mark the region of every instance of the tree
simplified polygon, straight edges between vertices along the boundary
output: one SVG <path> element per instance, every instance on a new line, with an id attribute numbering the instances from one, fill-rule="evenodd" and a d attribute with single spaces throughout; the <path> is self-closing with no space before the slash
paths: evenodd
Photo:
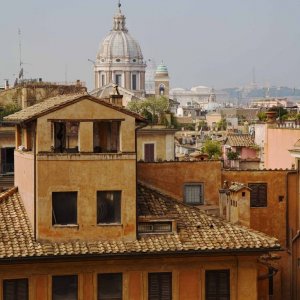
<path id="1" fill-rule="evenodd" d="M 267 116 L 265 112 L 261 111 L 260 110 L 257 114 L 257 116 L 260 122 L 261 121 L 266 121 L 267 120 Z"/>
<path id="2" fill-rule="evenodd" d="M 230 150 L 229 152 L 228 150 L 227 156 L 228 160 L 237 160 L 239 156 L 240 155 L 236 152 L 234 152 Z"/>
<path id="3" fill-rule="evenodd" d="M 287 118 L 288 112 L 285 108 L 281 107 L 273 107 L 269 109 L 269 111 L 273 111 L 277 112 L 277 115 L 280 121 L 288 119 Z"/>
<path id="4" fill-rule="evenodd" d="M 217 127 L 219 131 L 222 130 L 226 130 L 227 126 L 227 122 L 226 119 L 222 118 L 218 123 L 217 121 Z"/>
<path id="5" fill-rule="evenodd" d="M 207 140 L 204 144 L 203 149 L 204 153 L 208 154 L 209 158 L 219 158 L 221 155 L 222 154 L 221 145 L 219 142 L 210 140 Z"/>
<path id="6" fill-rule="evenodd" d="M 0 120 L 3 120 L 4 117 L 14 113 L 21 110 L 21 107 L 19 105 L 12 103 L 5 105 L 4 107 L 0 109 Z"/>
<path id="7" fill-rule="evenodd" d="M 127 108 L 132 111 L 140 114 L 153 124 L 157 124 L 159 122 L 163 123 L 163 117 L 165 112 L 168 110 L 169 106 L 169 102 L 167 98 L 165 97 L 159 96 L 161 97 L 150 97 L 144 100 L 137 101 L 133 101 L 129 102 Z"/>

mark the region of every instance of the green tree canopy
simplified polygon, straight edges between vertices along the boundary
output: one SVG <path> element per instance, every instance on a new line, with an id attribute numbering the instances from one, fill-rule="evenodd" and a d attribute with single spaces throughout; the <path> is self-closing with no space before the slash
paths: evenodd
<path id="1" fill-rule="evenodd" d="M 2 121 L 4 117 L 14 113 L 21 110 L 21 107 L 19 105 L 12 103 L 5 105 L 4 107 L 0 108 L 0 120 Z"/>
<path id="2" fill-rule="evenodd" d="M 219 158 L 221 155 L 222 154 L 221 145 L 219 142 L 210 140 L 207 140 L 204 144 L 203 149 L 204 153 L 208 154 L 209 158 Z"/>
<path id="3" fill-rule="evenodd" d="M 129 102 L 127 108 L 132 111 L 138 113 L 144 117 L 150 122 L 153 124 L 157 124 L 159 121 L 163 123 L 163 119 L 164 113 L 168 111 L 169 106 L 169 102 L 167 98 L 165 97 L 159 96 L 161 97 L 150 97 L 144 100 L 138 100 Z"/>

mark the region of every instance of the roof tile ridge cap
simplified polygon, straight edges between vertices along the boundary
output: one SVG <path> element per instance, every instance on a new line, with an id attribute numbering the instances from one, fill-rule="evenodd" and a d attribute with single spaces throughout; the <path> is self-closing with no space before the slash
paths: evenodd
<path id="1" fill-rule="evenodd" d="M 3 193 L 4 194 L 0 195 L 0 202 L 1 202 L 5 200 L 9 197 L 16 193 L 18 191 L 18 187 L 15 187 L 11 188 Z"/>

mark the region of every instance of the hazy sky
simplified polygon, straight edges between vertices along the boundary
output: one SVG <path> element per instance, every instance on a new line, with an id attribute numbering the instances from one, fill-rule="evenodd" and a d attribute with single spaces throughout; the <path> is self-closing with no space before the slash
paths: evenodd
<path id="1" fill-rule="evenodd" d="M 285 85 L 292 87 L 300 87 L 300 0 L 123 0 L 121 9 L 127 18 L 127 26 L 132 36 L 140 43 L 145 59 L 152 58 L 158 63 L 162 60 L 167 64 L 171 78 L 171 86 L 189 88 L 196 85 L 206 85 L 218 88 L 246 85 L 251 82 L 253 66 L 255 67 L 256 81 L 262 84 Z M 14 74 L 18 72 L 19 51 L 18 46 L 18 28 L 21 28 L 23 55 L 25 78 L 42 78 L 49 81 L 64 81 L 66 76 L 68 81 L 79 79 L 86 81 L 89 88 L 93 88 L 93 76 L 92 65 L 87 58 L 95 59 L 99 44 L 112 27 L 112 18 L 117 8 L 117 0 L 0 0 L 0 86 L 5 78 L 13 80 Z"/>

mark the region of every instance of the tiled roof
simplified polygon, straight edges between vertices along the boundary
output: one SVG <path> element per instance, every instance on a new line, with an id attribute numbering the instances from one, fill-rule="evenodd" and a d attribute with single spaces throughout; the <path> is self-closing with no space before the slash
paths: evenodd
<path id="1" fill-rule="evenodd" d="M 250 134 L 229 134 L 227 137 L 226 144 L 231 146 L 234 147 L 250 147 L 255 146 L 255 144 L 254 140 Z"/>
<path id="2" fill-rule="evenodd" d="M 117 110 L 133 117 L 141 121 L 145 121 L 145 119 L 138 114 L 116 105 L 111 104 L 106 101 L 96 98 L 92 96 L 87 93 L 78 93 L 72 94 L 62 95 L 50 98 L 36 104 L 28 107 L 8 116 L 4 117 L 4 120 L 10 122 L 23 122 L 31 120 L 36 118 L 40 116 L 51 112 L 61 107 L 72 103 L 77 101 L 81 99 L 89 99 L 103 105 Z"/>
<path id="3" fill-rule="evenodd" d="M 75 255 L 119 255 L 178 253 L 193 251 L 199 253 L 224 251 L 263 251 L 278 250 L 280 246 L 277 239 L 244 227 L 231 224 L 218 218 L 208 215 L 196 208 L 187 206 L 144 186 L 140 185 L 138 189 L 138 213 L 140 217 L 149 218 L 156 217 L 175 219 L 177 224 L 177 232 L 165 234 L 155 234 L 142 235 L 139 239 L 132 241 L 105 241 L 101 240 L 87 241 L 71 240 L 63 242 L 35 241 L 33 231 L 18 191 L 14 188 L 0 196 L 0 260 L 5 259 L 39 257 L 45 257 Z"/>

